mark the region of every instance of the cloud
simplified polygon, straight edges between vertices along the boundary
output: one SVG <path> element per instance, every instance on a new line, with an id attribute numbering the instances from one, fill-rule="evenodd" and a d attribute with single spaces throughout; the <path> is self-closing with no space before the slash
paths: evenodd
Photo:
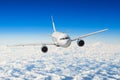
<path id="1" fill-rule="evenodd" d="M 82 80 L 91 79 L 95 80 L 99 79 L 103 80 L 104 79 L 118 79 L 120 78 L 119 73 L 120 75 L 119 68 L 118 68 L 120 64 L 119 65 L 120 58 L 119 60 L 120 54 L 120 47 L 119 45 L 115 45 L 107 44 L 100 42 L 96 42 L 92 44 L 87 44 L 83 47 L 78 47 L 76 43 L 72 43 L 72 45 L 68 48 L 58 48 L 54 46 L 48 46 L 49 50 L 49 52 L 47 53 L 43 53 L 40 51 L 41 47 L 19 47 L 9 48 L 5 46 L 1 46 L 0 49 L 0 56 L 1 54 L 0 63 L 0 79 L 4 79 L 2 80 L 9 79 L 14 79 L 21 80 L 25 79 L 44 80 L 46 79 L 51 80 L 49 79 L 56 80 L 63 80 L 67 79 L 72 80 Z"/>
<path id="2" fill-rule="evenodd" d="M 119 52 L 120 54 L 120 47 L 119 45 L 115 45 L 107 44 L 100 42 L 96 42 L 91 44 L 87 44 L 83 47 L 78 47 L 76 42 L 75 42 L 68 48 L 61 48 L 53 46 L 48 46 L 49 51 L 47 51 L 49 52 L 45 54 L 41 52 L 41 46 L 39 47 L 30 47 L 32 46 L 26 47 L 12 47 L 0 46 L 0 54 L 2 57 L 0 59 L 1 62 L 12 60 L 14 61 L 15 60 L 19 58 L 19 59 L 21 58 L 23 59 L 35 57 L 43 55 L 57 55 L 61 56 L 66 55 L 66 57 L 69 56 L 70 58 L 73 57 L 77 57 L 79 56 L 80 58 L 84 58 L 98 60 L 108 60 L 119 61 L 119 58 L 118 57 L 120 56 Z M 15 57 L 13 58 L 10 57 Z"/>

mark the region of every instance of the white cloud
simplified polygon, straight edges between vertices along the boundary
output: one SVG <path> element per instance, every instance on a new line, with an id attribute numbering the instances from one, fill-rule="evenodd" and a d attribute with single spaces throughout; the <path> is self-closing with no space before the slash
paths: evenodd
<path id="1" fill-rule="evenodd" d="M 88 79 L 98 80 L 102 80 L 105 76 L 102 75 L 106 75 L 107 80 L 108 79 L 119 79 L 120 77 L 119 75 L 120 73 L 117 67 L 120 65 L 120 47 L 119 45 L 115 45 L 107 44 L 100 42 L 96 42 L 92 44 L 87 44 L 83 47 L 82 48 L 78 47 L 76 43 L 72 43 L 72 45 L 68 48 L 57 48 L 54 46 L 48 46 L 49 50 L 48 53 L 43 53 L 40 51 L 41 47 L 20 47 L 8 48 L 5 46 L 1 46 L 0 49 L 0 56 L 1 54 L 0 61 L 0 79 L 2 79 L 4 80 L 8 78 L 13 80 L 16 79 L 18 80 L 28 78 L 26 79 L 42 80 L 49 79 L 56 80 L 67 79 L 80 80 L 90 78 Z M 109 69 L 112 72 L 110 73 L 109 74 Z M 112 78 L 108 77 L 111 76 Z"/>

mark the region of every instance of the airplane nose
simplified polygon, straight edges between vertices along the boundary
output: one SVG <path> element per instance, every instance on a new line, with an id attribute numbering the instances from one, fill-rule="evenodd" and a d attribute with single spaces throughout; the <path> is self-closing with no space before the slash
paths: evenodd
<path id="1" fill-rule="evenodd" d="M 69 47 L 71 44 L 71 40 L 66 40 L 65 47 Z"/>

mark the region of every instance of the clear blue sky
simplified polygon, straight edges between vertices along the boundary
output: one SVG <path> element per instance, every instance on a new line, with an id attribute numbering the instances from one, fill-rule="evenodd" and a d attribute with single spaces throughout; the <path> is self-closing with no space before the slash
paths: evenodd
<path id="1" fill-rule="evenodd" d="M 47 39 L 51 39 L 46 36 L 43 36 L 44 34 L 47 35 L 53 32 L 52 28 L 50 15 L 54 16 L 55 25 L 56 25 L 58 31 L 61 31 L 66 32 L 73 36 L 74 37 L 75 36 L 84 34 L 98 30 L 106 28 L 109 28 L 109 31 L 106 32 L 98 35 L 99 36 L 95 35 L 96 36 L 90 38 L 94 39 L 93 38 L 97 40 L 98 39 L 103 38 L 100 40 L 105 40 L 112 43 L 119 43 L 120 39 L 120 0 L 0 0 L 0 35 L 1 39 L 0 42 L 3 43 L 7 43 L 8 45 L 7 41 L 9 41 L 13 42 L 18 40 L 20 41 L 24 40 L 26 41 L 30 41 L 34 42 L 37 39 L 42 41 L 43 40 L 49 38 Z"/>

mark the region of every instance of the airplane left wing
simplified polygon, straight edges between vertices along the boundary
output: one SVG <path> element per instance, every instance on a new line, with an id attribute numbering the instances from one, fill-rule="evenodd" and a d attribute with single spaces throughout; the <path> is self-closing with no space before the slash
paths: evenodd
<path id="1" fill-rule="evenodd" d="M 37 43 L 33 44 L 24 44 L 12 45 L 6 45 L 9 47 L 22 46 L 22 47 L 27 46 L 36 46 L 49 45 L 55 45 L 55 43 Z"/>
<path id="2" fill-rule="evenodd" d="M 94 32 L 83 35 L 78 37 L 74 39 L 71 40 L 73 41 L 78 40 L 92 35 L 103 32 L 109 29 L 104 29 L 102 30 L 101 30 Z"/>

